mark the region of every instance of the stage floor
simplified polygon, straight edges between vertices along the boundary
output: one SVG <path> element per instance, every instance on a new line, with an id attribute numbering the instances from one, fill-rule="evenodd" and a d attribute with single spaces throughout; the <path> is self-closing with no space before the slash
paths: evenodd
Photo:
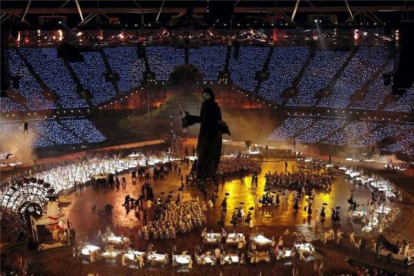
<path id="1" fill-rule="evenodd" d="M 279 206 L 270 206 L 257 208 L 253 211 L 254 217 L 254 223 L 259 229 L 264 226 L 285 230 L 287 226 L 293 231 L 299 231 L 311 239 L 315 239 L 320 231 L 331 228 L 331 222 L 330 218 L 331 208 L 341 207 L 342 226 L 359 233 L 362 227 L 359 223 L 346 223 L 347 212 L 349 205 L 347 201 L 351 194 L 350 190 L 354 190 L 354 200 L 360 203 L 365 203 L 370 196 L 368 188 L 356 186 L 341 176 L 337 176 L 332 185 L 332 191 L 328 194 L 317 190 L 313 205 L 313 221 L 316 216 L 316 212 L 320 212 L 323 203 L 327 203 L 326 210 L 326 222 L 316 230 L 313 223 L 308 219 L 308 215 L 303 209 L 307 206 L 306 199 L 302 198 L 300 202 L 300 208 L 296 213 L 293 207 L 293 196 L 290 195 L 288 201 L 281 200 Z M 81 189 L 71 195 L 72 203 L 67 209 L 71 221 L 77 232 L 79 238 L 96 235 L 97 231 L 105 229 L 105 223 L 99 220 L 98 216 L 92 212 L 92 208 L 95 204 L 97 209 L 101 209 L 107 204 L 113 204 L 113 227 L 128 227 L 131 220 L 135 229 L 142 226 L 142 222 L 137 219 L 133 210 L 128 213 L 122 204 L 126 195 L 136 198 L 141 193 L 142 180 L 133 186 L 130 174 L 122 174 L 120 178 L 124 176 L 128 182 L 125 190 L 121 187 L 119 191 L 114 190 L 95 189 L 91 186 Z M 240 179 L 234 179 L 223 184 L 219 184 L 219 196 L 213 209 L 207 212 L 208 223 L 206 227 L 210 230 L 220 230 L 218 223 L 221 213 L 220 204 L 226 193 L 230 193 L 227 202 L 226 228 L 233 229 L 230 223 L 231 215 L 235 208 L 240 206 L 240 202 L 244 203 L 243 207 L 246 215 L 250 207 L 255 207 L 254 200 L 256 192 L 259 199 L 264 194 L 265 180 L 264 174 L 268 171 L 284 171 L 284 160 L 276 159 L 262 163 L 262 170 L 257 188 L 251 188 L 251 176 L 247 176 Z M 159 196 L 164 197 L 172 190 L 174 200 L 180 192 L 182 201 L 193 197 L 205 198 L 197 187 L 190 185 L 185 187 L 182 192 L 178 191 L 180 184 L 180 179 L 178 175 L 172 174 L 167 180 L 153 184 L 155 199 Z M 298 161 L 288 161 L 288 170 L 292 172 L 292 167 L 298 170 Z M 213 192 L 213 184 L 208 187 L 208 200 Z M 189 169 L 187 165 L 182 165 L 182 171 L 185 176 Z M 248 228 L 244 224 L 236 228 Z M 162 191 L 166 195 L 161 195 Z"/>
<path id="2" fill-rule="evenodd" d="M 262 196 L 265 184 L 264 174 L 268 171 L 284 171 L 286 160 L 274 159 L 262 163 L 262 171 L 259 177 L 258 188 L 252 188 L 250 176 L 232 180 L 219 185 L 219 197 L 213 210 L 206 211 L 207 225 L 186 234 L 177 234 L 177 240 L 138 240 L 137 232 L 143 223 L 136 218 L 133 210 L 128 213 L 122 205 L 127 194 L 135 198 L 141 193 L 142 180 L 133 186 L 130 174 L 119 175 L 126 177 L 127 185 L 125 189 L 115 190 L 95 189 L 91 186 L 80 189 L 70 195 L 72 202 L 66 209 L 72 224 L 76 229 L 78 243 L 86 241 L 97 242 L 98 230 L 104 231 L 108 224 L 91 211 L 95 204 L 99 210 L 107 204 L 113 204 L 113 219 L 109 226 L 114 233 L 130 238 L 135 249 L 145 252 L 151 242 L 157 253 L 171 253 L 172 248 L 176 246 L 178 254 L 185 250 L 192 255 L 197 244 L 205 251 L 213 248 L 202 244 L 201 232 L 203 228 L 217 232 L 222 228 L 218 223 L 221 211 L 220 205 L 225 193 L 229 193 L 228 200 L 228 209 L 225 228 L 229 232 L 234 230 L 248 235 L 257 231 L 270 238 L 274 236 L 276 241 L 288 227 L 291 234 L 284 238 L 286 246 L 292 246 L 295 238 L 293 232 L 301 233 L 317 244 L 319 260 L 323 258 L 325 273 L 339 275 L 354 269 L 346 262 L 350 258 L 382 266 L 388 269 L 398 269 L 398 267 L 377 263 L 373 257 L 374 253 L 369 249 L 376 234 L 365 236 L 367 241 L 366 253 L 362 253 L 347 241 L 349 234 L 354 231 L 357 237 L 361 237 L 362 224 L 353 221 L 347 222 L 348 200 L 353 189 L 354 201 L 365 203 L 370 196 L 368 188 L 356 186 L 341 176 L 337 176 L 332 185 L 332 190 L 328 195 L 318 191 L 314 199 L 313 212 L 319 212 L 323 203 L 327 203 L 326 222 L 318 227 L 314 225 L 315 214 L 312 221 L 308 220 L 307 214 L 303 209 L 306 205 L 303 198 L 300 204 L 300 208 L 295 214 L 292 195 L 287 202 L 281 201 L 280 205 L 263 208 L 254 208 L 254 222 L 255 226 L 252 230 L 244 223 L 234 228 L 230 223 L 232 211 L 243 202 L 245 212 L 254 205 L 254 193 L 257 192 L 259 198 Z M 98 273 L 100 275 L 175 275 L 180 269 L 169 266 L 164 268 L 156 267 L 148 267 L 136 270 L 121 266 L 120 262 L 110 263 L 102 261 L 89 265 L 82 264 L 80 258 L 72 258 L 72 247 L 68 247 L 43 252 L 27 253 L 33 262 L 41 264 L 32 271 L 48 275 L 85 275 L 89 273 Z M 294 264 L 299 270 L 301 275 L 313 275 L 314 260 L 298 262 L 274 262 L 270 265 L 264 264 L 237 266 L 196 267 L 186 275 L 239 275 L 274 275 L 291 275 Z M 179 191 L 180 180 L 178 175 L 172 174 L 167 180 L 153 184 L 155 198 L 164 192 L 164 198 L 171 190 L 175 199 Z M 320 240 L 322 233 L 333 227 L 344 232 L 343 242 L 338 246 L 334 241 L 324 245 Z M 180 194 L 182 200 L 198 197 L 203 200 L 201 192 L 194 186 L 186 186 Z M 341 225 L 332 226 L 330 216 L 332 207 L 341 207 Z M 397 224 L 405 229 L 413 229 L 412 215 L 402 213 L 402 222 Z M 299 165 L 298 161 L 288 161 L 288 170 L 292 171 L 293 166 L 297 171 Z M 182 170 L 184 176 L 190 168 L 184 164 Z M 208 199 L 212 195 L 213 189 L 212 183 L 208 190 Z M 133 229 L 128 228 L 132 220 Z"/>

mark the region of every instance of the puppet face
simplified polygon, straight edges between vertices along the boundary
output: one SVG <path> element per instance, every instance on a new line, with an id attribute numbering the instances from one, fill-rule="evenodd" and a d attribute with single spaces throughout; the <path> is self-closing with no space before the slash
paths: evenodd
<path id="1" fill-rule="evenodd" d="M 210 100 L 211 98 L 210 94 L 206 93 L 203 93 L 202 96 L 204 100 Z"/>

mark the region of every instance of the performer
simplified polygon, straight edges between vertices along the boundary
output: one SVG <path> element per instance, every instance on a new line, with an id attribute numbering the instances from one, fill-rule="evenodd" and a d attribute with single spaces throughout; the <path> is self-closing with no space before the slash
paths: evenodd
<path id="1" fill-rule="evenodd" d="M 215 101 L 214 94 L 211 88 L 205 88 L 202 93 L 204 101 L 201 108 L 200 116 L 190 115 L 187 111 L 182 121 L 183 127 L 187 127 L 201 122 L 201 124 L 197 147 L 198 158 L 197 162 L 195 162 L 192 170 L 196 172 L 197 178 L 199 180 L 204 180 L 210 178 L 214 178 L 220 161 L 222 144 L 222 134 L 226 133 L 230 135 L 230 132 L 227 126 L 222 120 L 220 108 Z"/>
<path id="2" fill-rule="evenodd" d="M 24 122 L 24 129 L 23 133 L 28 133 L 28 130 L 29 126 L 28 122 Z"/>

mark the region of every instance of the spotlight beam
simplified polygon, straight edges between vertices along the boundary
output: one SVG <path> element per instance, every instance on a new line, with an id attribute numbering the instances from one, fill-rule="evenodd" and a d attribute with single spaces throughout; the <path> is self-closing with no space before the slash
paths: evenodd
<path id="1" fill-rule="evenodd" d="M 314 7 L 314 6 L 311 2 L 310 0 L 306 0 L 308 4 L 312 7 Z"/>
<path id="2" fill-rule="evenodd" d="M 12 15 L 7 13 L 7 12 L 3 12 L 5 13 L 2 13 L 0 19 L 2 24 L 3 23 Z"/>
<path id="3" fill-rule="evenodd" d="M 352 13 L 350 6 L 348 2 L 348 0 L 345 0 L 345 3 L 348 10 L 353 21 L 355 21 L 354 16 Z"/>
<path id="4" fill-rule="evenodd" d="M 31 0 L 28 0 L 28 2 L 24 13 L 21 19 L 21 22 L 24 22 L 25 18 L 26 15 L 29 9 L 31 4 Z"/>
<path id="5" fill-rule="evenodd" d="M 381 23 L 382 24 L 383 23 L 381 19 L 376 15 L 375 16 L 374 12 L 371 11 L 368 13 L 372 15 L 370 16 L 373 16 L 377 21 L 377 23 Z"/>
<path id="6" fill-rule="evenodd" d="M 350 21 L 355 21 L 354 18 L 360 14 L 362 13 L 360 12 L 356 12 L 356 13 L 352 15 L 354 16 L 351 16 L 345 21 L 346 23 Z"/>
<path id="7" fill-rule="evenodd" d="M 300 1 L 301 0 L 296 0 L 296 2 L 293 12 L 291 19 L 291 22 L 294 22 L 294 18 L 296 14 Z"/>
<path id="8" fill-rule="evenodd" d="M 161 5 L 160 9 L 156 18 L 156 22 L 158 22 L 159 18 L 165 3 L 165 0 L 163 0 Z"/>
<path id="9" fill-rule="evenodd" d="M 70 2 L 70 0 L 65 1 L 63 4 L 62 4 L 60 8 L 61 8 L 65 7 L 68 2 Z"/>
<path id="10" fill-rule="evenodd" d="M 79 0 L 74 0 L 79 14 L 82 22 L 84 22 L 84 19 L 81 9 L 79 2 Z"/>
<path id="11" fill-rule="evenodd" d="M 98 15 L 96 13 L 92 13 L 88 15 L 84 20 L 85 21 L 80 22 L 77 26 L 78 27 L 83 24 L 87 24 L 89 22 Z"/>
<path id="12" fill-rule="evenodd" d="M 369 13 L 364 13 L 364 15 L 365 15 L 375 23 L 378 23 L 376 19 Z"/>
<path id="13" fill-rule="evenodd" d="M 277 13 L 280 14 L 288 23 L 290 20 L 289 16 L 285 13 L 283 12 L 282 12 Z"/>

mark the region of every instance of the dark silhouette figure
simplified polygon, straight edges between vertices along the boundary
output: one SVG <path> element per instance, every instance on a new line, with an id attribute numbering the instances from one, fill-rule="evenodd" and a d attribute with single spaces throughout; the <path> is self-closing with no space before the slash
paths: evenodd
<path id="1" fill-rule="evenodd" d="M 29 126 L 28 122 L 24 122 L 24 131 L 22 132 L 27 133 L 28 131 Z"/>
<path id="2" fill-rule="evenodd" d="M 200 116 L 189 115 L 188 111 L 182 121 L 183 127 L 187 127 L 199 123 L 201 124 L 197 147 L 198 160 L 194 164 L 192 171 L 196 171 L 197 180 L 214 179 L 220 161 L 222 145 L 222 134 L 225 133 L 230 134 L 228 128 L 222 120 L 220 108 L 215 100 L 213 91 L 209 88 L 205 88 L 202 93 L 204 101 L 201 108 Z"/>

